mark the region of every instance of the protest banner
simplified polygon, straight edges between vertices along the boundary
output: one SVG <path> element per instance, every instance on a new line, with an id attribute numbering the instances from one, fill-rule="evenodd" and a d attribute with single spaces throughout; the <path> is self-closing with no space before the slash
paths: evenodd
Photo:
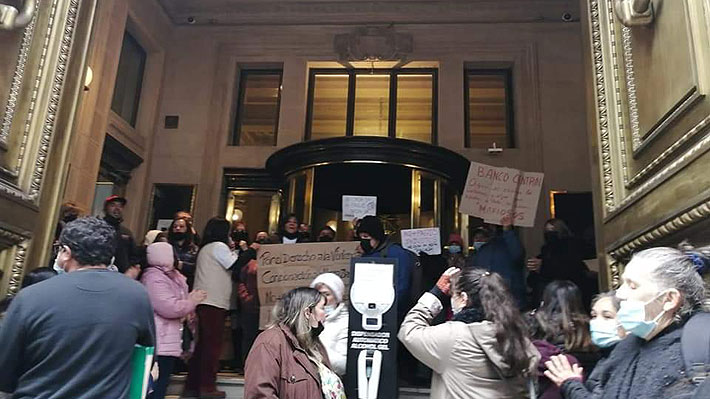
<path id="1" fill-rule="evenodd" d="M 343 279 L 346 287 L 346 295 L 349 291 L 350 279 L 350 260 L 358 255 L 356 250 L 360 242 L 330 242 L 328 243 L 316 243 L 263 245 L 257 252 L 258 269 L 257 274 L 257 282 L 260 304 L 260 325 L 262 329 L 271 322 L 271 312 L 277 301 L 287 292 L 294 288 L 308 286 L 315 277 L 322 273 L 331 272 L 336 274 Z"/>
<path id="2" fill-rule="evenodd" d="M 344 195 L 342 198 L 342 221 L 351 221 L 356 218 L 359 219 L 369 215 L 375 216 L 377 208 L 377 196 L 358 196 Z"/>
<path id="3" fill-rule="evenodd" d="M 417 254 L 423 252 L 429 255 L 440 255 L 441 253 L 440 229 L 438 228 L 426 228 L 401 230 L 401 239 L 403 247 Z"/>
<path id="4" fill-rule="evenodd" d="M 499 224 L 501 219 L 505 216 L 510 216 L 515 226 L 533 227 L 538 203 L 544 177 L 544 173 L 526 172 L 509 168 L 498 167 L 472 162 L 460 204 L 460 212 L 476 217 L 482 218 L 486 223 Z"/>

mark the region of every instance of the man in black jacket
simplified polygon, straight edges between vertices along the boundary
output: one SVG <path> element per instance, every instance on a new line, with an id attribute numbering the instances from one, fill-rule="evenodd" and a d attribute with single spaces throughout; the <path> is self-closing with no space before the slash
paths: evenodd
<path id="1" fill-rule="evenodd" d="M 118 195 L 113 195 L 106 198 L 104 205 L 104 219 L 108 224 L 114 228 L 116 244 L 113 264 L 117 267 L 118 271 L 127 275 L 132 278 L 136 279 L 140 271 L 140 261 L 136 244 L 132 232 L 127 228 L 121 224 L 123 220 L 123 212 L 128 200 Z"/>

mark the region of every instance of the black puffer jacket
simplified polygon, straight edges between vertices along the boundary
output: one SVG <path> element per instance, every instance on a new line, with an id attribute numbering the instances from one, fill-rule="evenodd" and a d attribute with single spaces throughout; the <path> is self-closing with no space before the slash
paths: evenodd
<path id="1" fill-rule="evenodd" d="M 589 377 L 585 384 L 577 380 L 566 380 L 561 387 L 564 399 L 630 399 L 634 398 L 655 399 L 680 399 L 691 398 L 696 388 L 684 374 L 684 364 L 681 352 L 681 343 L 682 325 L 670 326 L 658 336 L 649 341 L 630 335 L 615 347 L 608 359 L 598 364 Z"/>

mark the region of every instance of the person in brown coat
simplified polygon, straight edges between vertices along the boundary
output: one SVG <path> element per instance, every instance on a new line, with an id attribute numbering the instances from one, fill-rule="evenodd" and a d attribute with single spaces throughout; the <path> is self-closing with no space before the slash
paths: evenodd
<path id="1" fill-rule="evenodd" d="M 275 323 L 258 336 L 246 360 L 244 397 L 249 399 L 274 398 L 284 399 L 329 398 L 345 399 L 344 387 L 338 376 L 331 370 L 326 353 L 318 338 L 323 329 L 323 322 L 326 316 L 324 308 L 326 301 L 325 297 L 315 289 L 304 287 L 292 290 L 285 294 L 274 309 Z"/>

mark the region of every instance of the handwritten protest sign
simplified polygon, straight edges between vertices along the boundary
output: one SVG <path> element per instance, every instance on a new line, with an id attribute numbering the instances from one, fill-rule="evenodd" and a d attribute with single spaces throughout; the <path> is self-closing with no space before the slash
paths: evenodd
<path id="1" fill-rule="evenodd" d="M 346 287 L 345 293 L 349 292 L 350 276 L 350 259 L 358 255 L 356 249 L 360 242 L 333 242 L 323 243 L 262 245 L 257 253 L 258 270 L 257 275 L 257 282 L 260 304 L 260 329 L 264 327 L 271 322 L 271 312 L 277 301 L 287 292 L 294 288 L 308 286 L 315 277 L 322 273 L 331 272 L 336 274 L 343 279 Z"/>
<path id="2" fill-rule="evenodd" d="M 431 255 L 441 255 L 440 228 L 421 228 L 419 229 L 413 229 L 401 230 L 401 238 L 403 247 L 417 254 L 421 252 Z"/>
<path id="3" fill-rule="evenodd" d="M 376 216 L 377 201 L 377 197 L 373 196 L 356 196 L 344 195 L 342 198 L 342 221 L 351 221 L 356 218 L 360 219 L 366 216 L 371 215 Z"/>
<path id="4" fill-rule="evenodd" d="M 533 227 L 538 203 L 544 177 L 544 173 L 526 172 L 509 168 L 495 167 L 478 163 L 472 162 L 470 167 L 465 189 L 461 200 L 460 211 L 469 215 L 482 218 L 486 223 L 499 224 L 503 216 L 510 216 L 516 226 Z"/>

